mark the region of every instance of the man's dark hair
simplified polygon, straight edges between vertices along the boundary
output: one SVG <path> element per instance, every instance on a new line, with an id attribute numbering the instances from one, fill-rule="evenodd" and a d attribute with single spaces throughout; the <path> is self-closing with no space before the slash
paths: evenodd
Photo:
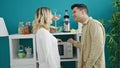
<path id="1" fill-rule="evenodd" d="M 84 9 L 85 9 L 87 14 L 88 14 L 88 9 L 86 5 L 84 4 L 73 4 L 71 7 L 72 10 L 76 7 L 81 10 Z"/>

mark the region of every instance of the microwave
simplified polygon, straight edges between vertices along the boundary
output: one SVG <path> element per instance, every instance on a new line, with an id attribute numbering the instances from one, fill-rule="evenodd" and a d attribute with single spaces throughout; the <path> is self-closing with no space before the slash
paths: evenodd
<path id="1" fill-rule="evenodd" d="M 58 48 L 60 56 L 61 59 L 66 58 L 73 58 L 73 45 L 71 43 L 65 42 L 58 42 Z"/>

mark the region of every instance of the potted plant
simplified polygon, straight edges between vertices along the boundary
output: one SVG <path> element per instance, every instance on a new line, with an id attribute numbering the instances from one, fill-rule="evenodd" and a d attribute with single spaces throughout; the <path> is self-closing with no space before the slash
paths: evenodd
<path id="1" fill-rule="evenodd" d="M 101 21 L 105 28 L 107 32 L 106 37 L 106 45 L 109 51 L 110 57 L 109 55 L 110 65 L 109 63 L 110 67 L 115 68 L 119 68 L 120 66 L 120 0 L 114 0 L 113 5 L 115 9 L 110 20 L 109 19 L 109 23 L 106 25 L 108 26 L 107 28 L 103 20 L 101 20 Z"/>

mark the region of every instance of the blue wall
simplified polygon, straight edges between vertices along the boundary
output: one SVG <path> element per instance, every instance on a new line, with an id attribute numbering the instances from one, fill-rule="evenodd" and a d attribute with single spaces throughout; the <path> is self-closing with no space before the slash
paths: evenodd
<path id="1" fill-rule="evenodd" d="M 63 16 L 62 17 L 58 22 L 58 25 L 62 25 L 62 22 L 65 8 L 66 9 L 70 10 L 69 11 L 71 22 L 71 28 L 75 28 L 76 29 L 77 27 L 77 23 L 75 23 L 73 18 L 71 14 L 72 12 L 70 8 L 72 4 L 77 3 L 84 3 L 88 6 L 89 10 L 89 15 L 93 17 L 93 18 L 100 19 L 105 19 L 103 20 L 107 21 L 109 20 L 111 16 L 113 11 L 112 2 L 114 0 L 0 0 L 0 17 L 3 17 L 4 19 L 10 35 L 11 34 L 17 33 L 18 23 L 21 21 L 25 22 L 30 21 L 32 22 L 33 21 L 35 12 L 37 8 L 42 6 L 46 6 L 52 9 L 52 10 L 57 9 L 58 13 L 59 13 Z M 10 68 L 9 50 L 9 44 L 8 37 L 4 37 L 0 38 L 0 54 L 1 52 L 0 59 L 0 68 Z M 107 63 L 107 60 L 106 61 Z"/>

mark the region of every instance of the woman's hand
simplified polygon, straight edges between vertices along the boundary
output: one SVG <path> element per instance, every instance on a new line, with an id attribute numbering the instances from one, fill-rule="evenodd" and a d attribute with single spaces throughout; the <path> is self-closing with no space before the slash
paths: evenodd
<path id="1" fill-rule="evenodd" d="M 62 40 L 58 38 L 57 39 L 58 42 L 62 42 Z"/>

